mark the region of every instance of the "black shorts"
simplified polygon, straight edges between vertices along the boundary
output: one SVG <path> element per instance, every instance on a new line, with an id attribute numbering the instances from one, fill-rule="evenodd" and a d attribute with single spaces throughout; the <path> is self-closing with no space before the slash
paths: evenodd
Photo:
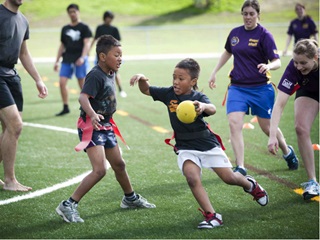
<path id="1" fill-rule="evenodd" d="M 6 77 L 0 76 L 0 109 L 16 104 L 19 111 L 20 112 L 22 112 L 23 108 L 23 99 L 21 81 L 19 75 L 15 75 L 17 76 L 12 76 Z"/>
<path id="2" fill-rule="evenodd" d="M 103 146 L 105 148 L 112 148 L 116 146 L 117 144 L 117 139 L 113 130 L 103 130 L 99 131 L 93 130 L 92 137 L 90 142 L 87 148 L 99 145 Z M 81 142 L 83 133 L 81 129 L 78 128 L 78 135 Z"/>
<path id="3" fill-rule="evenodd" d="M 296 99 L 299 97 L 308 97 L 313 99 L 319 102 L 319 92 L 311 92 L 301 88 L 299 88 L 296 92 L 295 100 Z"/>

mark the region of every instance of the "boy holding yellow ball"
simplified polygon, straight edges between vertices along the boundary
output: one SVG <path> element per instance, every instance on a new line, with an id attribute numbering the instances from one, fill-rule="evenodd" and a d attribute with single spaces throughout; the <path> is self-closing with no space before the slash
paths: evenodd
<path id="1" fill-rule="evenodd" d="M 223 225 L 221 214 L 216 213 L 212 206 L 207 193 L 202 185 L 201 178 L 201 168 L 208 168 L 214 170 L 221 179 L 226 183 L 232 185 L 237 185 L 243 187 L 244 191 L 252 195 L 257 202 L 262 206 L 268 205 L 268 196 L 266 191 L 250 176 L 244 176 L 238 172 L 233 172 L 231 163 L 223 150 L 223 146 L 219 136 L 213 133 L 209 128 L 204 118 L 216 113 L 216 108 L 210 101 L 206 95 L 198 91 L 197 83 L 200 71 L 200 66 L 195 60 L 188 58 L 179 62 L 174 69 L 173 78 L 173 85 L 169 87 L 162 87 L 150 86 L 147 78 L 142 74 L 136 74 L 130 80 L 130 85 L 132 86 L 137 83 L 141 92 L 146 95 L 152 96 L 154 100 L 163 102 L 167 107 L 172 128 L 173 128 L 176 143 L 174 147 L 175 151 L 178 155 L 178 165 L 184 176 L 194 196 L 201 208 L 200 210 L 206 219 L 198 224 L 198 229 L 209 229 Z M 176 109 L 180 103 L 188 100 L 192 101 L 197 115 L 195 121 L 190 123 L 184 123 L 178 119 Z"/>

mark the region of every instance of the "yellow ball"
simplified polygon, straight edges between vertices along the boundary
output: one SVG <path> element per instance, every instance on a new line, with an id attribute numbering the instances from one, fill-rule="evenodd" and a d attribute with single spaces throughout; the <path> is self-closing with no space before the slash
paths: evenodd
<path id="1" fill-rule="evenodd" d="M 182 102 L 178 105 L 178 106 L 176 110 L 177 117 L 180 121 L 184 123 L 189 124 L 194 122 L 197 116 L 195 109 L 195 104 L 194 106 L 193 101 L 187 100 Z"/>

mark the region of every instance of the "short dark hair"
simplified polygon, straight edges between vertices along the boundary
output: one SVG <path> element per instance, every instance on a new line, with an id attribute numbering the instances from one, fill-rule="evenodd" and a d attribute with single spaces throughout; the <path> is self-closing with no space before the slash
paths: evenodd
<path id="1" fill-rule="evenodd" d="M 260 13 L 260 5 L 258 1 L 259 0 L 245 0 L 242 6 L 241 11 L 242 12 L 244 11 L 242 10 L 246 7 L 251 7 L 256 10 L 259 15 Z"/>
<path id="2" fill-rule="evenodd" d="M 100 53 L 104 53 L 106 54 L 110 51 L 112 47 L 120 47 L 121 45 L 120 41 L 119 41 L 112 36 L 110 35 L 103 35 L 99 37 L 97 41 L 96 50 L 97 57 L 99 60 L 99 55 Z"/>
<path id="3" fill-rule="evenodd" d="M 187 58 L 182 60 L 174 67 L 178 68 L 188 70 L 189 74 L 191 78 L 192 79 L 197 78 L 197 79 L 199 78 L 200 70 L 200 66 L 197 61 L 191 58 Z M 199 89 L 198 88 L 197 84 L 192 88 L 195 90 Z"/>
<path id="4" fill-rule="evenodd" d="M 300 3 L 296 3 L 295 7 L 295 11 L 298 7 L 304 8 L 302 9 L 305 9 L 305 5 L 304 5 Z"/>
<path id="5" fill-rule="evenodd" d="M 69 11 L 71 9 L 75 9 L 79 11 L 80 10 L 78 5 L 76 4 L 71 4 L 67 7 L 67 11 Z"/>
<path id="6" fill-rule="evenodd" d="M 109 10 L 105 12 L 104 11 L 103 20 L 106 20 L 104 19 L 109 18 L 113 19 L 114 18 L 114 14 L 110 11 Z"/>

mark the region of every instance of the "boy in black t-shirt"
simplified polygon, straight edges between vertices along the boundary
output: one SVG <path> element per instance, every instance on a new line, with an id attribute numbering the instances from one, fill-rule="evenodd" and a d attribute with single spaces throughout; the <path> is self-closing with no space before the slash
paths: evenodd
<path id="1" fill-rule="evenodd" d="M 156 206 L 148 201 L 140 195 L 135 193 L 132 187 L 125 167 L 125 163 L 121 155 L 115 135 L 118 132 L 113 123 L 112 116 L 116 109 L 115 87 L 114 84 L 115 73 L 120 67 L 122 59 L 122 52 L 120 42 L 111 36 L 104 35 L 98 41 L 96 51 L 99 58 L 98 63 L 87 75 L 79 100 L 81 107 L 78 129 L 80 140 L 84 143 L 87 135 L 90 140 L 82 147 L 88 155 L 92 166 L 92 171 L 81 183 L 68 200 L 62 201 L 56 209 L 56 212 L 67 222 L 84 222 L 77 210 L 78 203 L 85 194 L 97 183 L 105 176 L 107 169 L 106 159 L 109 162 L 124 193 L 120 206 L 122 208 L 155 208 Z"/>
<path id="2" fill-rule="evenodd" d="M 59 83 L 61 95 L 63 103 L 63 110 L 55 116 L 61 116 L 70 112 L 68 104 L 68 94 L 67 83 L 68 79 L 71 79 L 74 72 L 77 78 L 80 89 L 82 88 L 89 64 L 88 61 L 88 54 L 90 47 L 90 38 L 92 37 L 92 33 L 88 26 L 80 21 L 80 17 L 79 6 L 76 4 L 71 4 L 67 7 L 67 11 L 71 21 L 71 23 L 63 27 L 61 33 L 61 42 L 54 67 L 54 71 L 58 71 L 60 58 L 62 57 L 62 61 L 59 76 L 60 78 Z"/>
<path id="3" fill-rule="evenodd" d="M 238 172 L 233 172 L 231 163 L 223 150 L 223 146 L 220 137 L 212 132 L 203 118 L 212 115 L 216 113 L 216 108 L 210 101 L 206 95 L 198 91 L 197 83 L 200 71 L 200 67 L 195 60 L 188 58 L 181 61 L 176 65 L 173 75 L 172 86 L 168 87 L 162 87 L 150 86 L 147 78 L 142 74 L 138 74 L 133 76 L 130 81 L 131 86 L 137 83 L 141 92 L 144 94 L 152 97 L 154 101 L 160 101 L 166 105 L 170 120 L 171 125 L 173 129 L 176 142 L 174 147 L 178 157 L 178 166 L 186 178 L 188 184 L 195 198 L 202 209 L 199 209 L 206 219 L 198 225 L 198 229 L 208 229 L 224 225 L 221 214 L 216 213 L 212 206 L 207 193 L 204 188 L 201 181 L 202 168 L 208 168 L 214 170 L 221 179 L 226 183 L 243 187 L 244 191 L 252 195 L 257 202 L 262 206 L 268 205 L 268 196 L 266 191 L 250 176 L 244 176 Z M 176 110 L 179 103 L 186 100 L 191 100 L 195 106 L 197 117 L 193 123 L 187 124 L 180 122 L 177 117 Z"/>

